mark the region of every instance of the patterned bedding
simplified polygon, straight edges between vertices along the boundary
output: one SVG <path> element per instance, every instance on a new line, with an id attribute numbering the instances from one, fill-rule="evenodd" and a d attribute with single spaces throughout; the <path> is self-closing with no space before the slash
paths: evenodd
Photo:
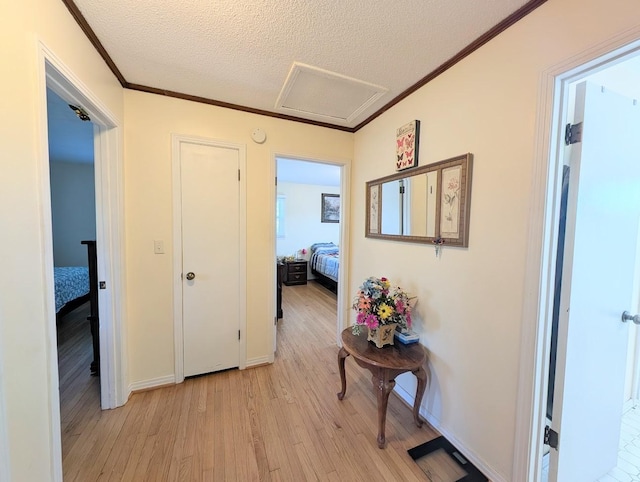
<path id="1" fill-rule="evenodd" d="M 89 293 L 89 276 L 87 267 L 54 267 L 55 294 L 56 313 L 68 302 Z"/>
<path id="2" fill-rule="evenodd" d="M 311 246 L 311 250 L 310 265 L 312 269 L 337 282 L 338 281 L 339 265 L 339 247 L 333 243 L 316 243 Z"/>

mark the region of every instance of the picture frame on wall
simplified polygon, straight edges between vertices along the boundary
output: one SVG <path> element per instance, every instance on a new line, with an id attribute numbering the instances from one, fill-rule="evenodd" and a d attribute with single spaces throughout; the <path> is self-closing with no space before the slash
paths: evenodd
<path id="1" fill-rule="evenodd" d="M 468 246 L 469 215 L 470 203 L 470 188 L 472 165 L 472 154 L 463 155 L 442 162 L 440 166 L 438 183 L 439 203 L 438 209 L 439 213 L 439 236 L 448 246 Z"/>
<path id="2" fill-rule="evenodd" d="M 321 223 L 339 223 L 340 219 L 340 194 L 321 193 Z"/>
<path id="3" fill-rule="evenodd" d="M 414 120 L 404 125 L 396 130 L 396 159 L 395 161 L 396 171 L 401 171 L 418 166 L 420 127 L 420 120 Z"/>

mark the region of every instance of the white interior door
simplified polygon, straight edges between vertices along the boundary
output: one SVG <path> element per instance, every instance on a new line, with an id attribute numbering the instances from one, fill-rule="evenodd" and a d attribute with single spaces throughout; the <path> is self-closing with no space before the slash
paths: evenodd
<path id="1" fill-rule="evenodd" d="M 621 323 L 621 312 L 631 309 L 640 208 L 640 109 L 633 101 L 589 83 L 583 83 L 577 86 L 574 123 L 583 122 L 582 141 L 571 147 L 571 174 L 567 211 L 567 225 L 558 342 L 558 364 L 552 428 L 559 433 L 559 449 L 551 451 L 550 480 L 564 482 L 587 482 L 596 480 L 616 465 L 623 401 L 628 330 L 628 323 Z"/>
<path id="2" fill-rule="evenodd" d="M 182 283 L 184 376 L 190 376 L 239 366 L 240 350 L 240 230 L 239 151 L 230 147 L 201 143 L 180 142 L 181 211 L 182 219 Z"/>

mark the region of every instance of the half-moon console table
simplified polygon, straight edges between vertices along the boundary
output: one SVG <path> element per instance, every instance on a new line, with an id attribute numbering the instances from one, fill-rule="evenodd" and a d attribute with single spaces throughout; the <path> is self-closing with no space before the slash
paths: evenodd
<path id="1" fill-rule="evenodd" d="M 379 348 L 367 341 L 367 334 L 354 335 L 351 328 L 347 328 L 341 333 L 343 345 L 338 354 L 338 360 L 342 389 L 337 395 L 338 399 L 342 400 L 346 392 L 345 361 L 347 356 L 351 355 L 360 366 L 370 371 L 372 375 L 373 388 L 377 395 L 378 415 L 378 435 L 377 440 L 379 448 L 385 448 L 385 427 L 388 398 L 395 385 L 395 378 L 402 373 L 409 372 L 413 373 L 417 379 L 417 389 L 413 409 L 414 419 L 418 427 L 422 427 L 422 421 L 419 416 L 419 410 L 426 386 L 427 376 L 423 365 L 426 360 L 426 352 L 420 343 L 405 345 L 400 343 Z"/>

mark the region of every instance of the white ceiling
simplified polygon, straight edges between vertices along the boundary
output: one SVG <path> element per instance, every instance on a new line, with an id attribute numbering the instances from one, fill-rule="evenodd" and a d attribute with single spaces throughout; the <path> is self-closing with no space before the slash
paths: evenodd
<path id="1" fill-rule="evenodd" d="M 229 0 L 220 0 L 215 9 L 207 0 L 177 2 L 150 0 L 97 2 L 76 0 L 127 81 L 254 108 L 280 112 L 274 107 L 277 100 L 292 98 L 317 108 L 317 101 L 324 93 L 313 91 L 331 80 L 348 86 L 339 93 L 348 92 L 356 82 L 344 77 L 326 76 L 314 83 L 299 83 L 288 91 L 282 87 L 290 74 L 308 73 L 313 68 L 303 64 L 292 66 L 299 60 L 316 63 L 389 89 L 374 105 L 350 122 L 330 122 L 336 125 L 355 125 L 397 96 L 399 92 L 414 84 L 447 58 L 452 57 L 462 44 L 479 32 L 478 28 L 462 42 L 442 53 L 442 47 L 450 33 L 442 32 L 442 26 L 450 23 L 452 32 L 469 23 L 468 14 L 459 18 L 459 10 L 483 10 L 478 15 L 488 26 L 484 9 L 492 10 L 494 20 L 527 2 L 502 0 L 487 2 L 474 9 L 460 1 L 443 2 L 402 0 L 398 2 L 378 1 L 369 5 L 361 1 L 325 2 L 320 5 L 298 1 L 278 2 L 268 13 L 267 2 L 255 2 L 236 5 Z M 64 100 L 48 89 L 49 155 L 52 161 L 93 162 L 93 123 L 80 121 Z M 632 98 L 640 99 L 640 54 L 587 77 L 592 81 Z M 287 160 L 278 160 L 278 176 L 280 181 L 339 186 L 339 168 L 316 163 Z M 186 59 L 175 61 L 176 51 L 189 50 L 189 44 L 193 47 Z M 228 69 L 233 57 L 238 69 Z M 403 13 L 386 18 L 392 10 Z M 297 29 L 288 24 L 295 18 Z M 307 100 L 304 95 L 305 87 L 310 91 Z M 298 117 L 315 119 L 297 112 Z M 391 34 L 392 29 L 406 34 Z M 255 63 L 255 75 L 249 75 Z M 189 77 L 181 77 L 188 70 Z M 179 36 L 179 31 L 190 32 Z M 432 37 L 433 44 L 425 41 Z"/>
<path id="2" fill-rule="evenodd" d="M 300 184 L 305 184 L 340 187 L 340 167 L 335 165 L 291 159 L 277 158 L 277 173 L 278 183 L 286 182 Z"/>
<path id="3" fill-rule="evenodd" d="M 62 0 L 76 5 L 130 87 L 143 87 L 175 92 L 259 110 L 327 123 L 353 129 L 526 4 L 530 0 L 486 0 L 479 2 L 464 0 L 247 0 L 108 0 Z M 298 63 L 312 69 L 299 77 L 305 81 L 298 90 L 285 82 Z M 289 90 L 295 94 L 286 108 L 276 101 Z M 309 77 L 309 72 L 317 72 L 317 77 Z"/>

